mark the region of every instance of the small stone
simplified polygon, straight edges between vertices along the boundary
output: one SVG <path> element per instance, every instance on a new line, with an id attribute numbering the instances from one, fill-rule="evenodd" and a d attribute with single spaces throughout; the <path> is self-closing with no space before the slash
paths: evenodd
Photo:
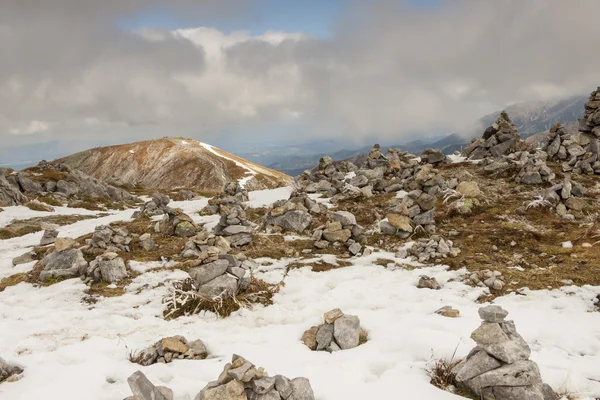
<path id="1" fill-rule="evenodd" d="M 453 318 L 457 318 L 460 314 L 460 310 L 454 309 L 450 306 L 445 306 L 434 312 L 437 314 L 441 315 L 445 317 Z"/>
<path id="2" fill-rule="evenodd" d="M 316 336 L 319 329 L 319 326 L 314 326 L 309 329 L 310 330 L 305 331 L 302 337 L 302 341 L 309 349 L 313 350 L 313 351 L 317 349 L 317 343 Z"/>
<path id="3" fill-rule="evenodd" d="M 488 306 L 479 308 L 478 313 L 481 319 L 486 322 L 497 323 L 503 322 L 508 314 L 508 312 L 501 307 L 496 305 L 490 305 Z"/>
<path id="4" fill-rule="evenodd" d="M 438 290 L 441 288 L 439 284 L 436 279 L 431 277 L 425 276 L 421 276 L 418 283 L 417 287 L 420 288 L 425 288 L 429 289 Z"/>
<path id="5" fill-rule="evenodd" d="M 325 323 L 329 324 L 333 324 L 335 321 L 337 319 L 344 315 L 342 311 L 338 308 L 332 310 L 325 313 L 324 315 L 324 319 Z"/>

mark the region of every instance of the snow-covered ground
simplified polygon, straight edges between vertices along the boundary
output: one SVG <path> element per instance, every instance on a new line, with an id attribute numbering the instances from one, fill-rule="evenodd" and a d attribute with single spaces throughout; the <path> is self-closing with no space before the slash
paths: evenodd
<path id="1" fill-rule="evenodd" d="M 38 289 L 24 282 L 0 292 L 0 356 L 25 367 L 24 377 L 17 382 L 0 384 L 0 399 L 115 400 L 131 395 L 126 378 L 140 368 L 154 384 L 173 388 L 176 400 L 190 400 L 210 381 L 216 378 L 233 353 L 242 355 L 271 374 L 283 374 L 290 377 L 303 376 L 309 378 L 318 400 L 410 399 L 457 400 L 462 398 L 431 386 L 425 370 L 430 359 L 451 357 L 457 347 L 457 356 L 462 357 L 474 346 L 469 334 L 480 324 L 477 299 L 486 289 L 469 287 L 456 280 L 465 271 L 448 271 L 443 265 L 411 270 L 386 268 L 372 264 L 380 257 L 406 265 L 406 260 L 396 259 L 392 253 L 376 252 L 368 256 L 353 259 L 353 266 L 317 273 L 307 267 L 290 271 L 272 306 L 239 311 L 224 319 L 208 314 L 163 321 L 161 300 L 170 282 L 188 276 L 182 271 L 162 271 L 148 272 L 134 279 L 123 296 L 101 299 L 93 305 L 82 301 L 86 287 L 78 278 Z M 600 292 L 600 288 L 587 286 L 547 291 L 524 291 L 497 299 L 496 303 L 507 309 L 521 334 L 532 347 L 532 359 L 538 363 L 544 380 L 557 390 L 579 395 L 582 400 L 600 396 L 600 312 L 592 312 L 594 299 Z M 320 323 L 323 313 L 337 307 L 359 317 L 369 334 L 369 342 L 355 349 L 334 353 L 312 352 L 299 340 L 305 330 Z M 163 337 L 178 334 L 205 341 L 212 358 L 200 361 L 182 360 L 145 367 L 130 363 L 127 358 L 130 352 L 144 348 Z M 0 275 L 5 276 L 14 272 L 10 259 L 21 254 L 38 241 L 42 233 L 0 241 Z M 82 221 L 60 228 L 61 236 L 76 237 L 92 231 L 96 225 L 130 218 L 132 209 L 98 219 Z M 260 266 L 257 276 L 273 283 L 281 280 L 287 259 Z M 197 220 L 205 223 L 196 213 L 207 201 L 203 199 L 189 202 L 172 202 Z M 417 289 L 419 275 L 434 276 L 442 286 L 442 290 Z M 462 315 L 455 319 L 435 315 L 434 311 L 446 305 L 459 309 Z M 160 267 L 160 263 L 136 263 L 131 266 L 139 271 Z M 255 193 L 250 196 L 252 202 L 268 195 Z"/>

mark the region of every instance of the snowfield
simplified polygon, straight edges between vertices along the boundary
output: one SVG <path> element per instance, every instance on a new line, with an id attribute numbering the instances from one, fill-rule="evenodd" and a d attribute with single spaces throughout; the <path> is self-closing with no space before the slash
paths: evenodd
<path id="1" fill-rule="evenodd" d="M 243 356 L 272 375 L 303 376 L 309 379 L 318 400 L 411 399 L 458 400 L 463 398 L 431 386 L 426 370 L 429 361 L 440 358 L 463 357 L 475 346 L 469 335 L 480 323 L 476 299 L 488 289 L 469 287 L 457 280 L 467 271 L 448 271 L 446 266 L 431 266 L 412 270 L 385 268 L 373 263 L 380 258 L 390 259 L 390 263 L 410 264 L 388 252 L 375 252 L 369 256 L 352 258 L 353 266 L 317 273 L 305 268 L 291 270 L 272 306 L 241 310 L 224 319 L 209 313 L 167 321 L 162 319 L 162 298 L 171 282 L 188 276 L 186 272 L 164 270 L 145 273 L 135 278 L 121 297 L 101 298 L 94 304 L 84 301 L 86 287 L 80 279 L 70 279 L 41 289 L 24 282 L 0 292 L 0 356 L 25 368 L 24 377 L 17 382 L 0 384 L 0 399 L 19 400 L 48 399 L 73 400 L 114 400 L 131 396 L 126 377 L 141 369 L 155 385 L 170 386 L 177 400 L 191 400 L 210 381 L 215 380 L 233 353 Z M 600 287 L 571 287 L 558 290 L 532 291 L 526 290 L 496 299 L 495 303 L 505 308 L 532 350 L 531 359 L 539 364 L 543 379 L 557 391 L 588 400 L 600 397 L 600 312 L 594 311 L 593 301 L 600 292 Z M 354 349 L 333 353 L 310 351 L 300 340 L 304 330 L 321 323 L 323 312 L 340 307 L 344 313 L 358 316 L 370 335 L 367 343 Z M 208 360 L 181 360 L 144 367 L 128 362 L 128 355 L 171 335 L 182 335 L 190 340 L 202 339 L 210 352 Z M 32 268 L 33 262 L 14 268 L 11 260 L 39 242 L 42 232 L 0 242 L 0 278 Z M 96 225 L 129 219 L 134 210 L 126 210 L 59 228 L 60 237 L 77 237 L 93 231 Z M 280 282 L 289 259 L 275 260 L 261 259 L 256 276 L 272 283 Z M 249 203 L 256 208 L 288 196 L 282 189 L 251 193 Z M 181 207 L 198 222 L 216 223 L 213 217 L 199 217 L 196 213 L 207 203 L 207 199 L 173 203 L 172 207 Z M 442 286 L 440 291 L 416 288 L 420 274 L 435 277 Z M 445 305 L 460 309 L 460 318 L 445 318 L 433 312 Z M 132 262 L 131 267 L 141 272 L 162 266 L 160 262 Z M 29 218 L 27 212 L 7 207 L 0 217 Z M 319 257 L 333 261 L 330 255 Z"/>

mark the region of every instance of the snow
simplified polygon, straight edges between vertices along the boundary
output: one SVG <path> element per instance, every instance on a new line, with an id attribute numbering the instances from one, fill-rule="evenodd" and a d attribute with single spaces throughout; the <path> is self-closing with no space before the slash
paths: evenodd
<path id="1" fill-rule="evenodd" d="M 80 208 L 54 207 L 56 212 L 44 212 L 31 210 L 24 206 L 10 206 L 8 207 L 3 207 L 4 211 L 0 213 L 0 229 L 8 225 L 14 220 L 21 220 L 39 217 L 44 217 L 56 215 L 96 215 L 102 213 L 102 211 L 92 211 Z"/>
<path id="2" fill-rule="evenodd" d="M 23 400 L 43 398 L 110 400 L 131 395 L 126 379 L 136 370 L 142 370 L 154 384 L 168 386 L 175 391 L 175 400 L 192 400 L 207 382 L 215 380 L 233 353 L 244 356 L 273 375 L 302 376 L 309 378 L 318 400 L 352 400 L 397 398 L 435 400 L 459 400 L 464 398 L 433 388 L 425 371 L 431 360 L 451 357 L 455 350 L 457 357 L 464 357 L 474 345 L 469 335 L 480 323 L 477 299 L 489 289 L 469 286 L 460 282 L 467 270 L 452 271 L 442 265 L 411 269 L 404 266 L 420 264 L 384 251 L 375 251 L 371 255 L 349 259 L 354 265 L 325 272 L 312 272 L 310 266 L 320 260 L 336 264 L 335 255 L 316 256 L 310 259 L 257 259 L 261 264 L 255 272 L 257 277 L 275 283 L 281 281 L 289 262 L 300 261 L 307 267 L 290 271 L 272 306 L 241 310 L 224 319 L 209 313 L 167 321 L 162 319 L 162 299 L 172 281 L 188 277 L 187 272 L 167 269 L 173 265 L 168 262 L 130 262 L 132 270 L 142 273 L 129 284 L 123 296 L 99 299 L 93 304 L 83 301 L 87 287 L 80 279 L 70 279 L 44 288 L 21 282 L 0 292 L 0 356 L 25 368 L 24 377 L 17 382 L 0 384 L 0 399 Z M 580 399 L 590 400 L 600 395 L 600 312 L 593 312 L 593 301 L 600 293 L 600 287 L 587 286 L 535 291 L 527 289 L 495 299 L 495 303 L 507 309 L 519 332 L 532 347 L 532 360 L 538 363 L 544 380 L 559 391 L 577 394 Z M 299 340 L 305 330 L 320 323 L 323 312 L 340 307 L 346 314 L 357 315 L 369 334 L 369 342 L 355 349 L 335 353 L 311 352 Z M 128 354 L 146 347 L 164 337 L 178 334 L 205 341 L 211 358 L 201 361 L 183 360 L 143 367 L 128 361 Z M 0 277 L 30 270 L 34 263 L 12 267 L 11 260 L 39 242 L 42 232 L 0 241 Z M 93 231 L 96 225 L 129 220 L 134 210 L 125 210 L 59 228 L 60 236 L 77 237 Z M 201 217 L 196 213 L 208 203 L 206 198 L 191 201 L 173 202 L 169 206 L 181 208 L 198 223 L 216 223 L 218 216 Z M 284 195 L 283 190 L 250 192 L 250 204 L 265 204 Z M 439 290 L 417 289 L 416 285 L 421 275 L 434 276 L 443 287 Z M 461 311 L 460 318 L 446 318 L 433 313 L 446 304 Z M 380 258 L 401 267 L 385 268 L 373 263 Z M 41 213 L 6 207 L 12 215 Z"/>
<path id="3" fill-rule="evenodd" d="M 561 242 L 563 248 L 569 249 L 574 247 L 573 246 L 573 245 L 571 241 Z"/>
<path id="4" fill-rule="evenodd" d="M 129 149 L 129 153 L 134 154 L 135 154 L 135 151 L 131 149 L 130 151 Z"/>
<path id="5" fill-rule="evenodd" d="M 181 142 L 182 145 L 188 145 L 189 143 L 187 141 L 183 140 Z"/>
<path id="6" fill-rule="evenodd" d="M 228 160 L 234 162 L 238 166 L 247 170 L 248 172 L 245 174 L 249 176 L 247 176 L 238 181 L 238 182 L 241 187 L 245 187 L 248 181 L 257 175 L 257 171 L 251 168 L 247 165 L 229 157 L 223 155 L 216 151 L 214 147 L 206 143 L 198 142 L 198 144 L 210 152 L 217 156 Z"/>
<path id="7" fill-rule="evenodd" d="M 447 155 L 447 160 L 448 158 L 451 162 L 452 163 L 459 163 L 464 161 L 467 160 L 467 157 L 463 157 L 465 156 L 450 154 L 452 155 Z"/>
<path id="8" fill-rule="evenodd" d="M 275 202 L 279 200 L 287 200 L 293 191 L 292 187 L 287 186 L 282 188 L 252 191 L 248 193 L 249 199 L 245 204 L 252 208 L 256 208 L 268 206 Z"/>

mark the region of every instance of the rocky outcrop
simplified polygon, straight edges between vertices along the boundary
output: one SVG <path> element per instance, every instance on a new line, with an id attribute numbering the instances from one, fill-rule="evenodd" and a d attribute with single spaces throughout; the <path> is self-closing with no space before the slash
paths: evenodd
<path id="1" fill-rule="evenodd" d="M 7 381 L 11 381 L 16 379 L 24 370 L 20 367 L 9 363 L 0 357 L 0 383 Z"/>
<path id="2" fill-rule="evenodd" d="M 13 184 L 6 179 L 6 175 L 11 171 L 1 168 L 0 169 L 0 204 L 7 206 L 15 206 L 27 202 L 28 198 L 22 194 L 18 186 Z"/>
<path id="3" fill-rule="evenodd" d="M 115 283 L 120 281 L 128 276 L 127 265 L 123 258 L 119 257 L 117 253 L 111 252 L 106 252 L 90 262 L 86 272 L 86 276 L 95 282 L 100 282 Z"/>
<path id="4" fill-rule="evenodd" d="M 434 149 L 428 148 L 423 151 L 421 158 L 421 162 L 427 164 L 431 164 L 436 166 L 447 162 L 446 156 L 438 149 Z"/>
<path id="5" fill-rule="evenodd" d="M 139 364 L 145 366 L 151 365 L 157 363 L 169 363 L 177 359 L 198 360 L 203 360 L 208 356 L 208 352 L 204 343 L 200 340 L 189 341 L 183 336 L 165 337 L 146 349 L 131 355 L 131 361 Z"/>
<path id="6" fill-rule="evenodd" d="M 563 170 L 575 173 L 585 173 L 589 174 L 593 173 L 600 174 L 600 158 L 599 151 L 600 129 L 600 86 L 595 91 L 591 93 L 588 101 L 585 105 L 585 111 L 583 116 L 580 120 L 579 131 L 579 136 L 575 139 L 575 143 L 566 142 L 567 146 L 563 145 L 561 137 L 561 147 L 565 147 L 570 157 L 568 162 L 563 162 Z"/>
<path id="7" fill-rule="evenodd" d="M 131 250 L 130 246 L 133 239 L 128 230 L 122 227 L 116 228 L 106 225 L 96 226 L 91 238 L 85 240 L 86 245 L 80 248 L 85 254 L 98 255 L 107 252 L 130 252 Z"/>
<path id="8" fill-rule="evenodd" d="M 289 379 L 281 375 L 269 376 L 264 369 L 256 366 L 240 356 L 234 355 L 231 363 L 226 364 L 222 372 L 216 380 L 208 383 L 204 389 L 196 396 L 194 400 L 235 400 L 256 399 L 269 400 L 273 399 L 316 400 L 309 380 L 301 377 Z"/>
<path id="9" fill-rule="evenodd" d="M 452 371 L 459 386 L 466 388 L 472 392 L 478 397 L 493 400 L 513 400 L 517 399 L 540 400 L 555 400 L 557 397 L 549 386 L 543 384 L 537 364 L 529 359 L 531 351 L 524 339 L 517 333 L 514 322 L 504 320 L 509 313 L 497 305 L 479 308 L 479 314 L 483 321 L 480 327 L 473 332 L 471 336 L 477 345 L 462 362 L 457 365 Z"/>
<path id="10" fill-rule="evenodd" d="M 248 191 L 236 182 L 230 182 L 225 184 L 221 193 L 208 200 L 208 205 L 201 210 L 201 215 L 213 215 L 219 213 L 221 206 L 242 205 L 242 203 L 248 201 Z"/>
<path id="11" fill-rule="evenodd" d="M 211 262 L 216 260 L 220 254 L 228 254 L 232 247 L 224 237 L 216 235 L 203 230 L 187 241 L 184 249 L 181 254 L 181 258 L 195 258 L 195 263 L 199 261 L 204 262 Z"/>
<path id="12" fill-rule="evenodd" d="M 518 183 L 534 185 L 553 181 L 556 176 L 550 167 L 546 164 L 547 154 L 542 151 L 536 151 L 534 152 L 525 150 L 523 151 L 516 151 L 504 156 L 493 158 L 487 158 L 483 161 L 484 171 L 492 176 L 509 175 L 514 176 L 514 181 Z"/>
<path id="13" fill-rule="evenodd" d="M 218 224 L 215 226 L 214 231 L 215 235 L 224 236 L 228 240 L 232 247 L 241 247 L 251 243 L 252 242 L 253 224 L 247 220 L 244 208 L 241 204 L 235 204 L 231 205 L 220 205 L 219 208 L 221 216 Z"/>
<path id="14" fill-rule="evenodd" d="M 404 250 L 395 254 L 401 258 L 405 258 L 408 255 L 412 256 L 419 262 L 424 263 L 432 260 L 437 263 L 441 263 L 444 258 L 451 257 L 455 257 L 460 253 L 460 249 L 454 246 L 453 241 L 444 238 L 439 235 L 433 235 L 428 238 L 422 238 L 416 241 L 408 250 Z"/>
<path id="15" fill-rule="evenodd" d="M 324 323 L 320 325 L 312 327 L 305 332 L 302 337 L 303 343 L 309 348 L 314 351 L 325 351 L 332 352 L 354 348 L 367 341 L 367 333 L 365 329 L 361 328 L 359 318 L 356 316 L 346 315 L 338 308 L 325 313 L 324 316 Z"/>
<path id="16" fill-rule="evenodd" d="M 515 151 L 518 145 L 521 141 L 520 137 L 517 132 L 517 126 L 511 120 L 506 112 L 503 110 L 496 122 L 486 129 L 482 137 L 474 140 L 464 149 L 462 155 L 471 160 L 480 160 L 489 157 L 497 158 Z"/>

